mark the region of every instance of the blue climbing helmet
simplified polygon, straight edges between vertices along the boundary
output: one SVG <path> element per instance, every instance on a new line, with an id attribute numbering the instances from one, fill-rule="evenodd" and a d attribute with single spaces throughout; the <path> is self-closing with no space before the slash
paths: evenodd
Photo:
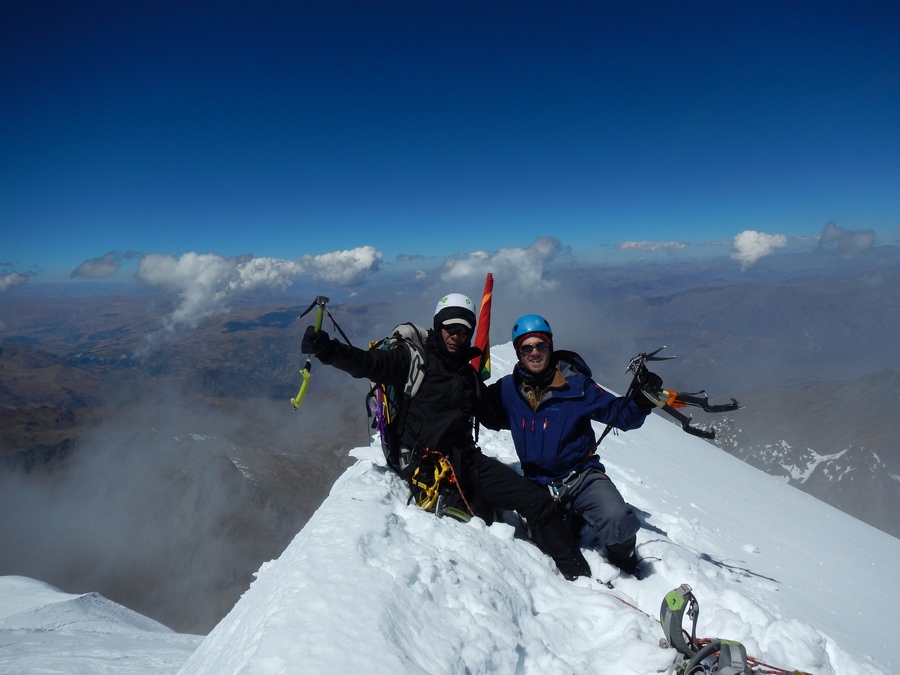
<path id="1" fill-rule="evenodd" d="M 549 324 L 545 318 L 536 314 L 529 314 L 521 317 L 514 322 L 512 329 L 512 338 L 514 346 L 520 338 L 522 338 L 528 334 L 535 333 L 546 335 L 552 343 L 552 337 L 553 333 Z"/>

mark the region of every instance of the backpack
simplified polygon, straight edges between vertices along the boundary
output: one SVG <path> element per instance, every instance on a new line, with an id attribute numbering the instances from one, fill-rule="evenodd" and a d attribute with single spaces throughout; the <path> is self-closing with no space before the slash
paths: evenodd
<path id="1" fill-rule="evenodd" d="M 408 349 L 411 364 L 403 387 L 374 382 L 366 398 L 366 405 L 372 428 L 378 431 L 383 452 L 388 466 L 406 480 L 411 489 L 410 501 L 414 500 L 419 507 L 440 516 L 447 515 L 463 521 L 470 520 L 472 511 L 466 502 L 458 483 L 451 461 L 439 452 L 427 449 L 414 453 L 412 449 L 401 447 L 400 440 L 409 404 L 420 388 L 426 373 L 424 343 L 428 330 L 409 322 L 397 325 L 388 337 L 370 343 L 370 349 Z"/>
<path id="2" fill-rule="evenodd" d="M 370 391 L 366 398 L 366 405 L 372 428 L 378 431 L 385 458 L 390 468 L 402 474 L 409 464 L 410 458 L 407 453 L 401 452 L 400 441 L 404 421 L 409 402 L 418 391 L 425 376 L 425 362 L 424 341 L 428 330 L 407 321 L 395 327 L 389 336 L 369 344 L 370 350 L 408 349 L 410 359 L 410 365 L 406 381 L 402 388 L 382 383 L 373 383 Z"/>
<path id="3" fill-rule="evenodd" d="M 589 366 L 579 354 L 569 350 L 554 350 L 553 355 L 557 362 L 564 377 L 576 373 L 582 374 L 589 378 L 592 378 L 592 372 Z"/>

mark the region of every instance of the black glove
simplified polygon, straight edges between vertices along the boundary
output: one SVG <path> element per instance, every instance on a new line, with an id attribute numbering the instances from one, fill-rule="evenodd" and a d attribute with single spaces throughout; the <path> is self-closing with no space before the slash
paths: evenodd
<path id="1" fill-rule="evenodd" d="M 331 346 L 332 338 L 323 330 L 316 330 L 311 324 L 305 331 L 301 344 L 301 351 L 305 354 L 319 355 L 324 351 L 328 351 Z"/>
<path id="2" fill-rule="evenodd" d="M 637 378 L 637 388 L 635 392 L 634 397 L 639 409 L 646 412 L 650 412 L 655 406 L 654 401 L 658 400 L 658 391 L 662 389 L 663 381 L 658 375 L 643 368 Z"/>

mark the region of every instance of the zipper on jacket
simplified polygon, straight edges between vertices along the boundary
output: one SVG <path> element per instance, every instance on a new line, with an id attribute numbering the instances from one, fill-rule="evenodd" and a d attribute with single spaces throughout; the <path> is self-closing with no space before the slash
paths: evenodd
<path id="1" fill-rule="evenodd" d="M 536 426 L 536 421 L 534 417 L 532 417 L 530 425 L 530 432 L 532 436 L 535 434 Z M 521 417 L 521 427 L 523 431 L 528 431 L 528 425 L 526 417 Z M 544 416 L 542 426 L 545 431 L 549 428 L 549 417 Z"/>

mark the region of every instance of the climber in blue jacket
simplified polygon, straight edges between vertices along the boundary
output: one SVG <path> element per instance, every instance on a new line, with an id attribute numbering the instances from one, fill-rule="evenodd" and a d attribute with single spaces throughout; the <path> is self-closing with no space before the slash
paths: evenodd
<path id="1" fill-rule="evenodd" d="M 513 324 L 512 337 L 518 360 L 513 372 L 488 387 L 486 411 L 478 420 L 490 429 L 510 429 L 523 472 L 531 480 L 547 487 L 558 501 L 566 518 L 581 519 L 605 546 L 608 560 L 625 572 L 638 578 L 642 576 L 635 548 L 640 522 L 631 505 L 627 504 L 610 478 L 596 453 L 596 438 L 591 422 L 596 420 L 624 431 L 639 428 L 655 405 L 642 391 L 656 392 L 663 384 L 658 375 L 644 370 L 631 397 L 618 397 L 604 390 L 591 379 L 591 371 L 581 357 L 573 352 L 553 349 L 553 334 L 547 320 L 535 313 L 520 318 Z"/>

